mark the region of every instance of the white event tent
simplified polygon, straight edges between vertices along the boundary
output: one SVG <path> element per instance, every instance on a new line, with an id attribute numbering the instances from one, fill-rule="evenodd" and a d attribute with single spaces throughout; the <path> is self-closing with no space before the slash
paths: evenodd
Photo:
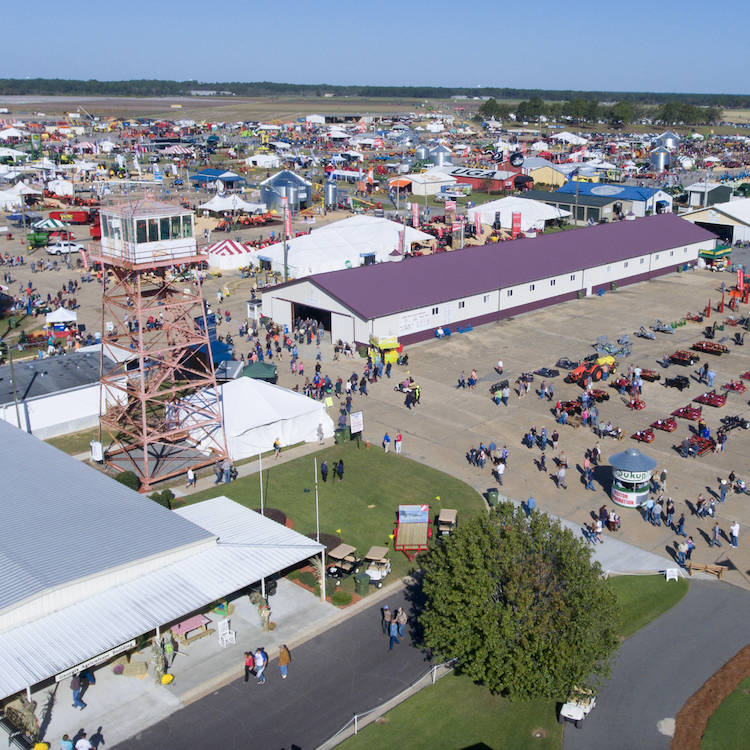
<path id="1" fill-rule="evenodd" d="M 400 248 L 400 234 L 404 227 L 400 223 L 368 216 L 355 216 L 322 227 L 309 234 L 288 240 L 288 264 L 290 278 L 298 279 L 310 275 L 359 266 L 366 262 L 384 262 L 400 260 L 401 256 L 390 256 Z M 270 262 L 272 270 L 283 273 L 284 257 L 284 243 L 278 243 L 259 250 L 257 256 L 259 261 Z M 427 242 L 434 240 L 433 236 L 410 227 L 405 227 L 406 234 L 405 243 L 408 250 L 413 242 Z"/>
<path id="2" fill-rule="evenodd" d="M 246 202 L 237 195 L 221 196 L 217 195 L 207 202 L 198 206 L 199 209 L 208 210 L 214 212 L 235 211 L 239 211 L 247 213 L 264 213 L 266 210 L 266 204 Z"/>
<path id="3" fill-rule="evenodd" d="M 0 209 L 5 210 L 13 210 L 21 205 L 22 201 L 21 197 L 12 193 L 5 191 L 0 191 Z"/>
<path id="4" fill-rule="evenodd" d="M 230 458 L 235 462 L 273 448 L 274 441 L 278 438 L 282 446 L 318 441 L 317 427 L 322 424 L 324 436 L 331 438 L 334 433 L 334 423 L 326 411 L 325 404 L 289 390 L 260 380 L 247 377 L 242 377 L 219 385 L 220 405 Z M 207 436 L 202 428 L 199 432 L 203 438 L 199 448 L 206 451 L 218 444 L 218 431 Z M 193 400 L 215 403 L 215 396 L 212 389 L 189 397 Z"/>
<path id="5" fill-rule="evenodd" d="M 499 213 L 502 228 L 511 230 L 513 213 L 521 213 L 521 231 L 525 232 L 544 229 L 544 222 L 572 215 L 567 210 L 559 209 L 537 201 L 514 197 L 508 197 L 484 204 L 468 211 L 469 221 L 474 221 L 477 214 L 481 215 L 481 224 L 492 225 L 495 220 L 496 213 Z"/>
<path id="6" fill-rule="evenodd" d="M 233 240 L 226 239 L 216 243 L 208 247 L 208 262 L 210 267 L 225 270 L 232 270 L 246 267 L 251 264 L 255 250 L 251 247 L 247 247 Z"/>
<path id="7" fill-rule="evenodd" d="M 270 154 L 256 154 L 245 159 L 245 164 L 251 166 L 257 166 L 265 168 L 279 168 L 282 162 L 278 156 Z"/>

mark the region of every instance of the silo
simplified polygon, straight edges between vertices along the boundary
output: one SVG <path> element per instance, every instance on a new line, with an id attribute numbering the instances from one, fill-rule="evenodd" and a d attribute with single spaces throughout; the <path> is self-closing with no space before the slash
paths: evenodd
<path id="1" fill-rule="evenodd" d="M 294 213 L 299 213 L 300 204 L 300 196 L 298 187 L 291 183 L 287 183 L 286 188 L 286 195 L 290 209 Z"/>
<path id="2" fill-rule="evenodd" d="M 325 182 L 324 191 L 324 196 L 325 204 L 328 209 L 335 209 L 338 204 L 338 186 L 336 182 L 332 181 Z"/>
<path id="3" fill-rule="evenodd" d="M 654 170 L 658 172 L 662 172 L 669 168 L 671 161 L 671 155 L 668 149 L 660 146 L 652 151 L 650 155 L 650 163 Z"/>
<path id="4" fill-rule="evenodd" d="M 421 162 L 429 161 L 430 157 L 430 148 L 424 145 L 419 145 L 416 149 L 415 155 L 417 160 Z"/>
<path id="5" fill-rule="evenodd" d="M 437 166 L 452 165 L 452 154 L 450 150 L 442 146 L 439 146 L 431 150 L 430 155 L 430 160 Z"/>
<path id="6" fill-rule="evenodd" d="M 670 151 L 678 149 L 680 142 L 680 137 L 674 133 L 668 131 L 656 139 L 656 144 L 661 147 L 665 148 Z"/>

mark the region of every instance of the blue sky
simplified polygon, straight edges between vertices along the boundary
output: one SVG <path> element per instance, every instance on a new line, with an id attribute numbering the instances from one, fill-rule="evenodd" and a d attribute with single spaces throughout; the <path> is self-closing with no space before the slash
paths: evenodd
<path id="1" fill-rule="evenodd" d="M 133 0 L 126 3 L 79 0 L 66 4 L 40 0 L 33 5 L 34 27 L 6 36 L 1 76 L 113 80 L 142 78 L 211 81 L 258 81 L 374 85 L 489 86 L 576 90 L 750 93 L 750 71 L 740 33 L 733 42 L 731 29 L 746 30 L 750 23 L 750 3 L 733 0 L 722 2 L 720 17 L 711 12 L 713 6 L 697 0 L 630 0 L 626 3 L 552 0 L 449 2 L 445 0 L 382 0 L 378 2 L 254 2 L 242 4 L 228 0 L 182 0 L 179 4 Z"/>

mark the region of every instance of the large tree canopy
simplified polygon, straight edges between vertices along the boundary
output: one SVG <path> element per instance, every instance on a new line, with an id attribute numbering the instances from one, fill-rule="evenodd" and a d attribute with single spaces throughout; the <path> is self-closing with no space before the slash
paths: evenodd
<path id="1" fill-rule="evenodd" d="M 591 547 L 545 514 L 534 511 L 528 520 L 522 511 L 507 502 L 455 529 L 442 545 L 431 554 L 423 582 L 427 603 L 421 618 L 426 645 L 443 658 L 459 658 L 461 671 L 476 681 L 514 700 L 541 697 L 564 700 L 574 685 L 590 684 L 609 674 L 609 662 L 618 647 L 619 605 L 608 581 L 601 578 L 600 564 L 591 561 Z"/>

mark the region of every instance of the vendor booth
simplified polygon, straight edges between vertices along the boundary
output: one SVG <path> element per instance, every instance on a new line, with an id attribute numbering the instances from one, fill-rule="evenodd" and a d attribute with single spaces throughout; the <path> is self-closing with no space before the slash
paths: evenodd
<path id="1" fill-rule="evenodd" d="M 64 332 L 72 329 L 77 328 L 77 313 L 60 307 L 56 311 L 46 314 L 46 323 L 48 328 L 52 327 L 55 332 Z"/>
<path id="2" fill-rule="evenodd" d="M 208 262 L 210 267 L 225 270 L 232 270 L 246 267 L 252 263 L 253 254 L 253 248 L 245 246 L 238 242 L 233 240 L 223 240 L 208 247 Z"/>
<path id="3" fill-rule="evenodd" d="M 613 468 L 613 477 L 611 495 L 613 501 L 620 506 L 630 508 L 635 508 L 645 504 L 649 496 L 652 474 L 657 464 L 655 460 L 634 448 L 630 448 L 623 452 L 610 457 L 609 461 Z"/>

